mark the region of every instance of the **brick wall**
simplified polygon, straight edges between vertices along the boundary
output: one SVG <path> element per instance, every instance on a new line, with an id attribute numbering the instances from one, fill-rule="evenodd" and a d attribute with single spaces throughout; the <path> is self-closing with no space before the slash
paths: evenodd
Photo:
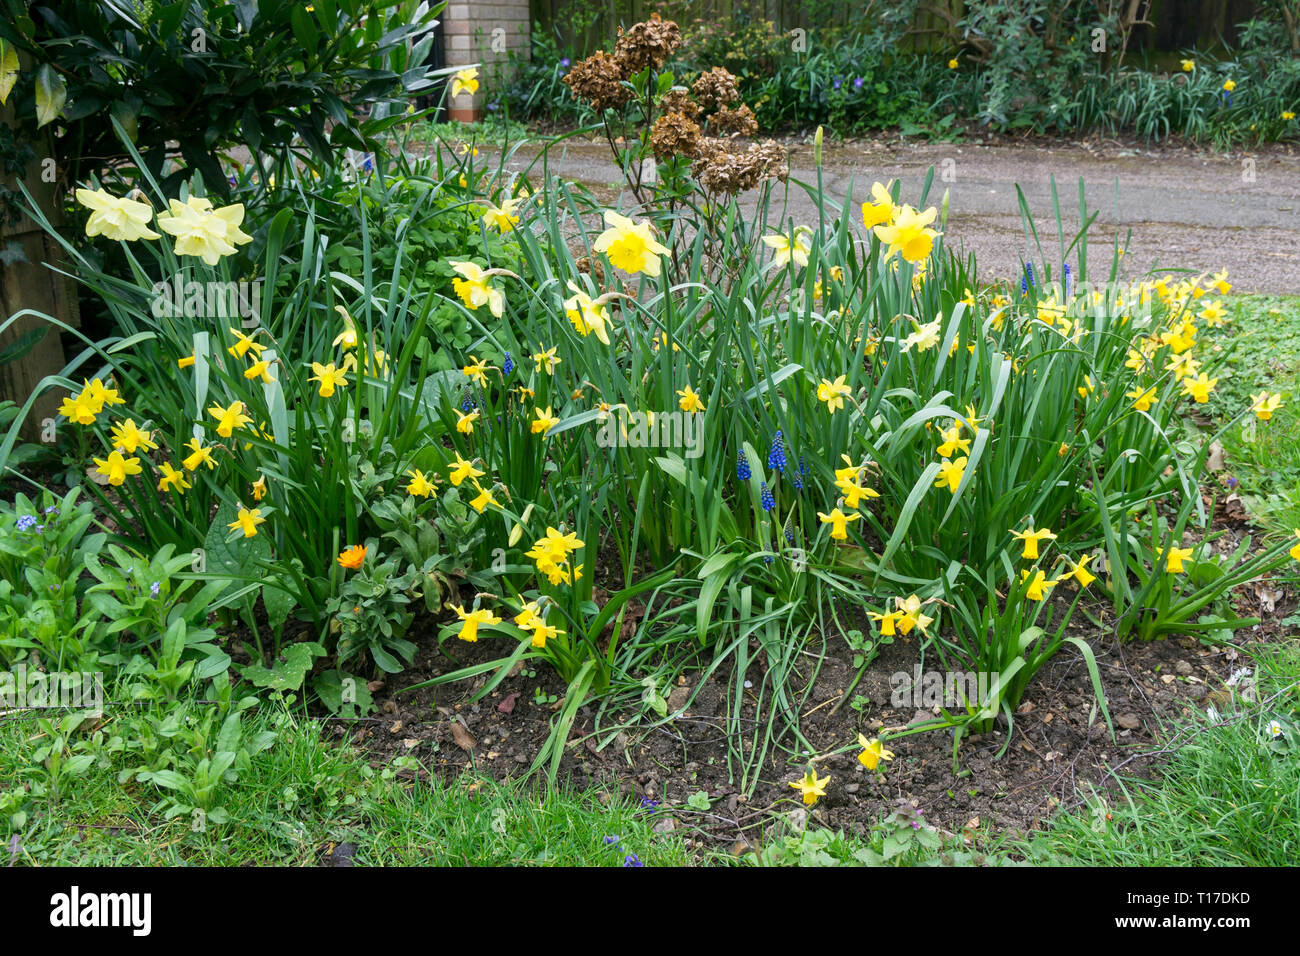
<path id="1" fill-rule="evenodd" d="M 459 3 L 452 0 L 442 13 L 445 62 L 449 67 L 478 64 L 480 89 L 473 97 L 463 94 L 450 103 L 451 119 L 463 121 L 474 121 L 482 116 L 487 103 L 495 101 L 502 84 L 508 76 L 508 58 L 510 54 L 527 57 L 530 49 L 529 36 L 530 25 L 528 0 L 471 0 Z"/>

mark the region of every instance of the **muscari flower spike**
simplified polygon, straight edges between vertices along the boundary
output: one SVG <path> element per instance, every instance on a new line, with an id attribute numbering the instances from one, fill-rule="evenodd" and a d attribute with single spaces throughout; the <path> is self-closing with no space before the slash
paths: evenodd
<path id="1" fill-rule="evenodd" d="M 775 502 L 774 497 L 766 482 L 761 483 L 761 500 L 762 508 L 766 511 L 772 511 L 775 507 Z"/>
<path id="2" fill-rule="evenodd" d="M 752 474 L 751 469 L 744 450 L 738 451 L 736 471 L 737 479 L 742 482 L 749 480 Z"/>
<path id="3" fill-rule="evenodd" d="M 783 474 L 787 463 L 786 455 L 782 431 L 777 429 L 772 441 L 767 460 L 768 467 L 774 468 Z"/>
<path id="4" fill-rule="evenodd" d="M 1069 263 L 1065 263 L 1063 267 L 1063 292 L 1067 297 L 1069 294 L 1070 278 L 1071 271 Z"/>
<path id="5" fill-rule="evenodd" d="M 795 539 L 792 517 L 787 520 L 784 530 L 784 535 L 788 544 L 793 546 Z"/>
<path id="6" fill-rule="evenodd" d="M 502 367 L 503 375 L 508 377 L 513 371 L 515 367 L 515 364 L 509 352 L 508 351 L 504 353 L 503 365 Z"/>

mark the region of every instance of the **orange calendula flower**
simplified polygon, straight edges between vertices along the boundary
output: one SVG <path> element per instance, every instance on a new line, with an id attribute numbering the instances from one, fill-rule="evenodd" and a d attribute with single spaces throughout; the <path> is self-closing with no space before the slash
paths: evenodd
<path id="1" fill-rule="evenodd" d="M 367 547 L 363 545 L 354 545 L 348 547 L 338 555 L 337 560 L 339 565 L 344 568 L 354 570 L 359 569 L 363 564 L 367 551 Z"/>

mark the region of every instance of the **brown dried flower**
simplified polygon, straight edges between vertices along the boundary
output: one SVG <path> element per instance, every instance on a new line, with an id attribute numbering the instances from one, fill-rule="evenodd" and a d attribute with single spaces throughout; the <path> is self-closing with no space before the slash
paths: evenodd
<path id="1" fill-rule="evenodd" d="M 697 119 L 702 111 L 700 106 L 691 99 L 689 94 L 686 90 L 679 88 L 672 88 L 662 95 L 657 102 L 658 108 L 665 113 L 678 112 L 690 119 Z"/>
<path id="2" fill-rule="evenodd" d="M 725 105 L 719 106 L 718 111 L 709 118 L 710 131 L 725 135 L 752 136 L 758 132 L 758 126 L 755 115 L 748 105 L 742 104 L 735 110 Z"/>
<path id="3" fill-rule="evenodd" d="M 620 28 L 614 54 L 627 70 L 627 75 L 635 74 L 650 66 L 657 70 L 682 43 L 682 33 L 675 21 L 663 21 L 656 12 L 649 20 L 635 24 L 625 31 Z"/>
<path id="4" fill-rule="evenodd" d="M 713 67 L 712 69 L 700 75 L 693 85 L 692 89 L 700 103 L 707 109 L 715 108 L 738 101 L 740 97 L 734 76 L 723 67 Z"/>
<path id="5" fill-rule="evenodd" d="M 676 155 L 682 155 L 693 157 L 700 138 L 700 127 L 692 120 L 680 112 L 669 112 L 661 115 L 653 125 L 650 140 L 651 148 L 657 160 L 664 161 Z"/>
<path id="6" fill-rule="evenodd" d="M 697 149 L 696 160 L 692 167 L 692 174 L 709 193 L 734 194 L 757 187 L 763 180 L 774 179 L 784 182 L 789 175 L 788 160 L 785 149 L 773 141 L 750 145 L 744 150 L 737 149 L 731 141 L 717 138 L 704 138 Z"/>
<path id="7" fill-rule="evenodd" d="M 632 96 L 632 91 L 621 84 L 630 74 L 624 71 L 623 64 L 605 51 L 598 51 L 589 57 L 575 64 L 561 82 L 566 83 L 577 97 L 588 102 L 598 111 L 623 106 Z"/>
<path id="8" fill-rule="evenodd" d="M 575 259 L 575 268 L 578 273 L 587 274 L 591 275 L 599 285 L 603 285 L 606 279 L 604 267 L 600 260 L 585 255 Z"/>

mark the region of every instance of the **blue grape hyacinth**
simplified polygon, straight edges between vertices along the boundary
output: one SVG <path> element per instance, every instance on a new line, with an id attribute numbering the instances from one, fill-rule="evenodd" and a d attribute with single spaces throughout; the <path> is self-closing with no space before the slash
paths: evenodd
<path id="1" fill-rule="evenodd" d="M 766 511 L 772 511 L 775 507 L 775 500 L 773 495 L 766 482 L 763 482 L 761 486 L 761 500 L 762 508 Z"/>
<path id="2" fill-rule="evenodd" d="M 777 429 L 772 441 L 767 460 L 768 467 L 775 469 L 783 474 L 787 464 L 787 460 L 782 431 Z"/>
<path id="3" fill-rule="evenodd" d="M 742 482 L 749 480 L 752 474 L 750 466 L 746 455 L 743 449 L 738 452 L 736 470 L 737 479 Z"/>

